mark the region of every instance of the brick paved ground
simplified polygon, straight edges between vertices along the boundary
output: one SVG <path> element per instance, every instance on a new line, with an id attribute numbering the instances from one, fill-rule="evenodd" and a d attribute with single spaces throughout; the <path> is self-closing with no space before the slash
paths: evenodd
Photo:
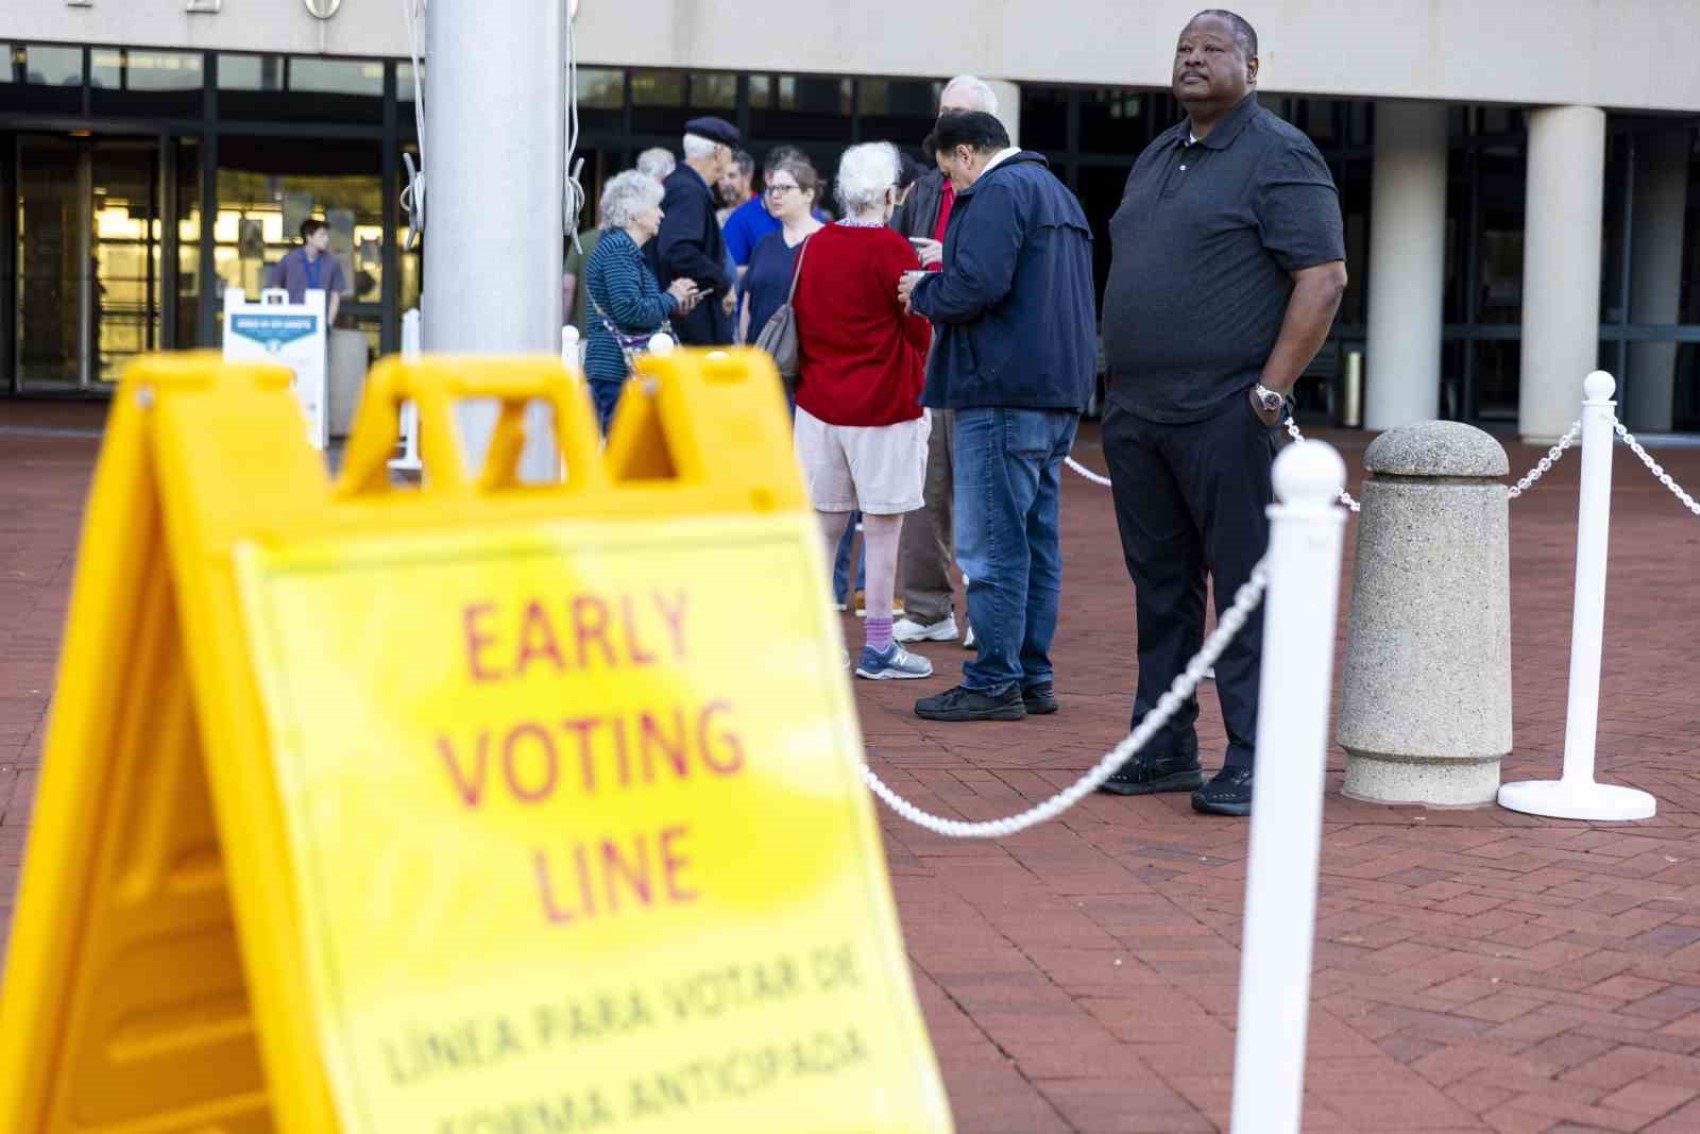
<path id="1" fill-rule="evenodd" d="M 1700 613 L 1691 581 L 1700 562 L 1700 525 L 1618 451 L 1600 747 L 1602 776 L 1650 789 L 1662 803 L 1657 820 L 1616 828 L 1543 821 L 1495 810 L 1429 813 L 1348 803 L 1337 795 L 1343 755 L 1331 755 L 1305 1121 L 1307 1131 L 1700 1132 L 1700 720 Z M 1183 796 L 1135 801 L 1092 798 L 1058 822 L 995 845 L 947 843 L 883 814 L 890 863 L 917 983 L 963 1134 L 1149 1131 L 1171 1134 L 1227 1128 L 1246 825 L 1192 815 Z M 912 698 L 945 682 L 857 686 L 872 758 L 894 786 L 931 808 L 974 818 L 1015 811 L 1074 779 L 1124 728 L 1134 665 L 1132 619 L 1107 492 L 1070 477 L 1065 490 L 1066 603 L 1056 651 L 1063 712 L 1014 725 L 930 726 L 909 714 Z M 11 894 L 22 849 L 82 499 L 96 442 L 67 432 L 92 423 L 83 409 L 32 413 L 0 405 L 0 893 Z M 1576 468 L 1573 457 L 1513 509 L 1513 630 L 1516 745 L 1507 776 L 1554 776 L 1562 746 Z M 1681 481 L 1700 487 L 1700 452 L 1672 452 L 1666 460 Z M 1206 750 L 1220 750 L 1221 729 L 1208 693 L 1201 723 Z M 928 648 L 944 675 L 953 677 L 960 650 Z M 1337 437 L 1350 459 L 1360 455 L 1363 437 Z M 1516 447 L 1513 468 L 1527 468 L 1539 453 Z M 1101 468 L 1091 434 L 1079 453 Z"/>

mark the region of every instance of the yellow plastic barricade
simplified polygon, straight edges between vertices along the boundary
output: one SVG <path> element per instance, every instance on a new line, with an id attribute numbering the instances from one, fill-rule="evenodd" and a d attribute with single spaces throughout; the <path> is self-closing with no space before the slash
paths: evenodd
<path id="1" fill-rule="evenodd" d="M 908 973 L 871 806 L 858 774 L 859 738 L 816 529 L 793 461 L 780 387 L 764 355 L 648 357 L 602 453 L 587 396 L 556 360 L 387 360 L 374 371 L 336 484 L 304 441 L 287 371 L 196 356 L 154 357 L 131 367 L 116 398 L 89 505 L 55 705 L 0 1005 L 0 1130 L 8 1134 L 454 1134 L 941 1132 L 952 1126 Z M 529 405 L 547 404 L 566 471 L 564 484 L 524 485 L 516 472 Z M 385 469 L 403 402 L 419 406 L 425 486 L 392 486 Z M 474 474 L 459 459 L 455 403 L 493 399 L 499 412 L 486 463 Z"/>

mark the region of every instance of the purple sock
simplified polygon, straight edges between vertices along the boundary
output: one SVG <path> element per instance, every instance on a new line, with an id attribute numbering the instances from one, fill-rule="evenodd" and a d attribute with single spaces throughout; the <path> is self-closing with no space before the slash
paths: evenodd
<path id="1" fill-rule="evenodd" d="M 893 644 L 893 621 L 892 617 L 880 618 L 868 617 L 865 621 L 865 639 L 866 645 L 883 654 Z"/>

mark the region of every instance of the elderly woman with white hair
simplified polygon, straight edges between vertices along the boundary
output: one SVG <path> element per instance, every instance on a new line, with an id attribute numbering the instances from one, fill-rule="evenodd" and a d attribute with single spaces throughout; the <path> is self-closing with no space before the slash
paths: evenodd
<path id="1" fill-rule="evenodd" d="M 637 170 L 619 174 L 605 185 L 600 208 L 602 235 L 585 268 L 585 285 L 589 305 L 585 370 L 604 433 L 630 370 L 629 360 L 676 313 L 688 313 L 699 300 L 694 281 L 679 278 L 663 293 L 640 249 L 657 235 L 662 219 L 663 188 L 653 177 Z"/>
<path id="2" fill-rule="evenodd" d="M 866 641 L 855 670 L 859 677 L 877 680 L 929 677 L 933 671 L 928 659 L 910 654 L 893 639 L 892 603 L 903 514 L 922 507 L 930 421 L 919 403 L 931 330 L 927 320 L 906 313 L 896 294 L 903 273 L 921 269 L 915 250 L 888 225 L 899 193 L 900 155 L 889 143 L 853 146 L 841 159 L 835 190 L 845 219 L 816 232 L 799 251 L 794 308 L 799 348 L 799 380 L 794 431 L 796 447 L 821 524 L 830 563 L 849 511 L 862 512 L 866 574 Z"/>

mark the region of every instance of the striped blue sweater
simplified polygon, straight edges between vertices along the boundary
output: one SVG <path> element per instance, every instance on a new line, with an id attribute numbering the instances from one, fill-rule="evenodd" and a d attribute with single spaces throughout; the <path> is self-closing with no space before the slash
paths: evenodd
<path id="1" fill-rule="evenodd" d="M 624 335 L 645 335 L 653 333 L 677 310 L 677 298 L 661 291 L 636 242 L 622 229 L 605 229 L 585 267 L 585 286 L 592 303 L 588 306 L 586 335 L 587 345 L 585 369 L 587 378 L 623 381 L 628 373 L 625 355 L 597 312 L 597 305 Z"/>

